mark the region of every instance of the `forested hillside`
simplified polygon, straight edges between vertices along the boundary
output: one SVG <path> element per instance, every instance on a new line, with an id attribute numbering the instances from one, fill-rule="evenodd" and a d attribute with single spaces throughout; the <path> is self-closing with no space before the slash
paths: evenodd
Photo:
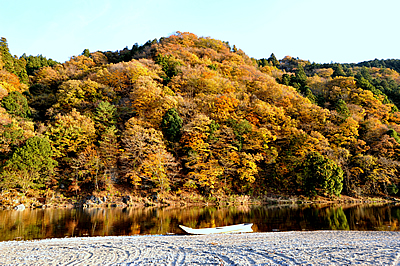
<path id="1" fill-rule="evenodd" d="M 268 193 L 291 195 L 341 195 L 357 196 L 397 194 L 399 181 L 400 143 L 400 87 L 399 60 L 380 60 L 356 64 L 317 64 L 288 56 L 278 61 L 273 54 L 267 59 L 255 60 L 229 43 L 188 33 L 178 32 L 170 36 L 113 52 L 91 52 L 87 50 L 62 64 L 42 56 L 23 56 L 19 58 L 11 56 L 6 39 L 2 38 L 0 46 L 0 192 L 14 191 L 43 194 L 53 191 L 69 197 L 89 194 L 102 191 L 113 193 L 122 187 L 138 195 L 148 195 L 161 192 L 179 195 L 184 192 L 198 193 L 205 196 L 236 195 L 261 195 Z"/>

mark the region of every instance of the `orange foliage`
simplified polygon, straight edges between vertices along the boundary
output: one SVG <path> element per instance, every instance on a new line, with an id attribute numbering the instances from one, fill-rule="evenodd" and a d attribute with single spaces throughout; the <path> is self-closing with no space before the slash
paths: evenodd
<path id="1" fill-rule="evenodd" d="M 24 84 L 20 83 L 19 78 L 14 74 L 8 72 L 4 70 L 0 70 L 0 86 L 1 86 L 9 92 L 13 91 L 17 91 L 22 93 L 23 91 L 27 90 L 27 86 Z"/>
<path id="2" fill-rule="evenodd" d="M 239 101 L 235 98 L 230 95 L 222 95 L 215 98 L 213 104 L 212 102 L 213 109 L 212 107 L 213 112 L 211 116 L 214 120 L 220 121 L 228 119 L 235 119 L 237 115 L 235 111 L 239 104 Z"/>

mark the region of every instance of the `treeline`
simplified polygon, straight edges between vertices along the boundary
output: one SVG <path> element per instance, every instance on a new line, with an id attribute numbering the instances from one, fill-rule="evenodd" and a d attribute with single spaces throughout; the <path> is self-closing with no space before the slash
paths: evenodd
<path id="1" fill-rule="evenodd" d="M 400 115 L 398 111 L 400 78 L 399 73 L 391 68 L 359 65 L 318 65 L 288 56 L 278 61 L 272 53 L 271 58 L 258 60 L 248 57 L 242 50 L 221 41 L 188 33 L 178 32 L 170 36 L 113 52 L 90 52 L 87 48 L 80 54 L 61 64 L 42 56 L 17 58 L 10 56 L 6 40 L 2 39 L 0 61 L 0 186 L 3 192 L 11 190 L 40 193 L 57 191 L 68 196 L 104 191 L 112 192 L 120 188 L 139 194 L 194 192 L 209 196 L 229 195 L 233 194 L 262 195 L 268 192 L 301 195 L 345 195 L 356 196 L 397 194 L 399 181 Z"/>

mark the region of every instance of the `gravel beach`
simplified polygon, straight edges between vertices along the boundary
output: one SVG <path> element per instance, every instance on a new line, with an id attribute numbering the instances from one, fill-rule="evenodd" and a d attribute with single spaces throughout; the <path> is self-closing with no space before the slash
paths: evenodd
<path id="1" fill-rule="evenodd" d="M 232 234 L 197 236 L 183 235 L 149 236 L 100 237 L 80 238 L 49 239 L 33 241 L 16 241 L 0 242 L 0 265 L 400 265 L 400 232 L 377 231 L 312 231 L 310 232 L 284 232 L 262 233 Z"/>

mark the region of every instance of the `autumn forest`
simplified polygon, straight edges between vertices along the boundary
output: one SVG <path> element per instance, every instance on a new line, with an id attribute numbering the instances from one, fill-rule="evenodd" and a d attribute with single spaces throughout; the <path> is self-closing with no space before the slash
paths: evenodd
<path id="1" fill-rule="evenodd" d="M 260 59 L 251 58 L 240 49 L 226 42 L 189 33 L 177 32 L 171 36 L 116 51 L 90 51 L 86 49 L 78 56 L 72 56 L 68 62 L 60 63 L 42 56 L 13 56 L 5 38 L 0 41 L 0 195 L 13 192 L 38 196 L 54 193 L 77 198 L 102 192 L 116 194 L 128 191 L 132 195 L 168 194 L 178 196 L 185 192 L 210 197 L 229 195 L 261 196 L 266 194 L 338 197 L 345 195 L 352 197 L 376 196 L 385 197 L 398 195 L 400 160 L 400 60 L 378 60 L 349 64 L 330 63 L 320 64 L 289 56 L 279 59 L 272 54 Z"/>

